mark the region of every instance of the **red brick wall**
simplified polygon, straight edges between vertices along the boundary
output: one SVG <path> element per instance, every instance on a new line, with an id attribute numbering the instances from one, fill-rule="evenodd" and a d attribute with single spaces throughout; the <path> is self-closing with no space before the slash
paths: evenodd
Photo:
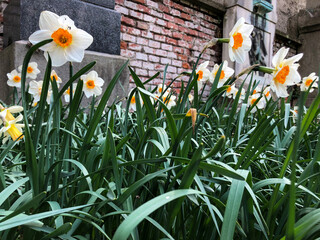
<path id="1" fill-rule="evenodd" d="M 145 80 L 152 76 L 158 71 L 163 72 L 166 64 L 170 64 L 167 71 L 167 78 L 168 82 L 184 71 L 191 71 L 191 68 L 200 52 L 205 44 L 214 37 L 221 37 L 222 29 L 222 16 L 218 16 L 211 12 L 197 5 L 191 4 L 191 1 L 157 0 L 116 0 L 115 10 L 122 14 L 121 38 L 121 55 L 131 59 L 131 64 L 138 76 Z M 202 61 L 209 60 L 212 62 L 221 62 L 221 45 L 220 45 L 206 51 Z M 153 81 L 152 86 L 162 82 L 162 73 L 159 78 Z M 179 81 L 173 87 L 180 88 Z"/>

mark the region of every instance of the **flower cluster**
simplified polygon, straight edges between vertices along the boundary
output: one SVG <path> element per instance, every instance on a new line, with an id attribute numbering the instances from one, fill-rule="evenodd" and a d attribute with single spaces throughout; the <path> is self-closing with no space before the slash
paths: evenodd
<path id="1" fill-rule="evenodd" d="M 22 65 L 17 68 L 19 69 L 15 69 L 9 73 L 7 73 L 8 81 L 7 79 L 7 84 L 12 87 L 22 88 L 21 87 L 21 77 Z M 38 68 L 38 64 L 35 62 L 30 62 L 28 65 L 27 69 L 26 78 L 31 79 L 36 79 L 38 74 L 40 73 L 40 70 Z"/>
<path id="2" fill-rule="evenodd" d="M 23 118 L 21 114 L 16 118 L 11 114 L 14 113 L 18 113 L 24 110 L 21 106 L 12 106 L 8 108 L 4 108 L 0 103 L 0 125 L 3 125 L 0 130 L 0 137 L 4 136 L 2 143 L 3 144 L 11 137 L 13 141 L 19 140 L 23 138 L 22 131 L 23 126 L 24 128 L 24 124 L 19 123 Z"/>

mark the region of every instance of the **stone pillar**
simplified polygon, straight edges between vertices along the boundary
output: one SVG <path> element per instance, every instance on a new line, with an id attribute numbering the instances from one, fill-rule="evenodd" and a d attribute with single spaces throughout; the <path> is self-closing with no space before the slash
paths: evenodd
<path id="1" fill-rule="evenodd" d="M 229 37 L 229 34 L 237 20 L 241 17 L 245 17 L 246 23 L 254 25 L 255 27 L 252 34 L 252 48 L 247 57 L 247 60 L 244 64 L 234 63 L 231 62 L 228 54 L 228 45 L 226 44 L 223 45 L 223 60 L 227 60 L 231 64 L 229 65 L 235 69 L 235 74 L 240 73 L 243 69 L 248 67 L 253 64 L 258 63 L 262 65 L 271 66 L 271 64 L 273 53 L 273 44 L 275 33 L 275 25 L 277 21 L 276 8 L 276 0 L 268 1 L 270 6 L 273 6 L 273 10 L 265 15 L 261 10 L 262 9 L 257 9 L 257 5 L 254 5 L 254 2 L 262 2 L 264 1 L 241 0 L 226 0 L 226 6 L 227 10 L 225 16 L 223 26 L 223 37 Z M 261 80 L 261 84 L 264 79 L 262 76 L 256 76 L 256 80 Z"/>

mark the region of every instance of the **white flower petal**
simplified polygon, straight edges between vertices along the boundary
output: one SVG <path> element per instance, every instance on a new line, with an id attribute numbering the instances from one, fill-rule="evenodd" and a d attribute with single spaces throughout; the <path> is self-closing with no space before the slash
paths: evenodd
<path id="1" fill-rule="evenodd" d="M 56 46 L 55 49 L 49 52 L 48 52 L 52 60 L 52 66 L 61 66 L 67 62 L 67 58 L 65 56 L 65 52 L 64 48 L 60 47 L 61 46 Z"/>
<path id="2" fill-rule="evenodd" d="M 65 56 L 68 61 L 73 62 L 81 62 L 83 60 L 84 56 L 84 50 L 80 48 L 75 46 L 76 45 L 70 45 L 69 47 L 65 48 Z"/>
<path id="3" fill-rule="evenodd" d="M 47 30 L 54 31 L 58 29 L 60 27 L 58 21 L 59 16 L 56 14 L 52 12 L 48 11 L 44 11 L 40 13 L 39 26 L 41 30 Z"/>
<path id="4" fill-rule="evenodd" d="M 81 49 L 86 49 L 91 45 L 93 41 L 93 37 L 88 33 L 80 29 L 76 29 L 76 30 L 69 32 L 72 34 L 73 38 L 73 44 L 77 46 L 83 48 Z"/>

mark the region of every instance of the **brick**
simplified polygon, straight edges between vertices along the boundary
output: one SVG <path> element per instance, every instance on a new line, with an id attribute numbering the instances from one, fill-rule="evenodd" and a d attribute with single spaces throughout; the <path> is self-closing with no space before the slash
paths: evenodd
<path id="1" fill-rule="evenodd" d="M 190 29 L 188 30 L 188 34 L 195 36 L 198 36 L 198 31 Z"/>
<path id="2" fill-rule="evenodd" d="M 191 29 L 195 28 L 195 26 L 193 22 L 186 21 L 185 24 L 188 28 L 193 28 Z"/>
<path id="3" fill-rule="evenodd" d="M 142 62 L 138 60 L 130 60 L 130 66 L 135 67 L 142 67 Z"/>
<path id="4" fill-rule="evenodd" d="M 121 18 L 121 22 L 128 25 L 135 26 L 135 21 L 133 19 L 123 16 Z"/>
<path id="5" fill-rule="evenodd" d="M 134 58 L 135 56 L 135 52 L 130 50 L 121 49 L 121 56 L 127 57 L 130 58 Z"/>
<path id="6" fill-rule="evenodd" d="M 153 76 L 158 73 L 157 71 L 153 71 L 149 70 L 149 75 L 150 77 Z"/>
<path id="7" fill-rule="evenodd" d="M 164 57 L 168 56 L 168 52 L 163 50 L 158 49 L 155 51 L 155 55 L 159 56 Z"/>
<path id="8" fill-rule="evenodd" d="M 121 41 L 120 44 L 120 48 L 123 49 L 127 49 L 128 46 L 127 42 L 123 41 Z"/>
<path id="9" fill-rule="evenodd" d="M 180 13 L 181 14 L 179 10 L 173 9 L 171 9 L 170 12 L 170 14 L 176 17 L 180 17 Z"/>
<path id="10" fill-rule="evenodd" d="M 166 26 L 167 25 L 167 21 L 165 21 L 161 19 L 157 19 L 156 21 L 156 25 L 157 24 L 161 26 Z"/>
<path id="11" fill-rule="evenodd" d="M 128 9 L 123 7 L 119 5 L 116 5 L 115 8 L 116 11 L 122 14 L 127 15 L 128 15 L 129 12 Z"/>
<path id="12" fill-rule="evenodd" d="M 143 4 L 146 4 L 146 0 L 132 0 L 132 1 Z"/>
<path id="13" fill-rule="evenodd" d="M 172 51 L 173 47 L 170 45 L 162 43 L 161 45 L 161 49 L 169 51 Z"/>
<path id="14" fill-rule="evenodd" d="M 143 68 L 145 69 L 154 70 L 155 67 L 153 63 L 147 62 L 143 62 Z"/>
<path id="15" fill-rule="evenodd" d="M 153 39 L 153 33 L 144 31 L 142 31 L 142 37 Z"/>
<path id="16" fill-rule="evenodd" d="M 167 58 L 161 58 L 161 63 L 164 64 L 171 64 L 172 62 L 172 60 Z"/>
<path id="17" fill-rule="evenodd" d="M 190 69 L 192 67 L 188 64 L 190 63 L 184 62 L 182 63 L 182 67 L 186 69 Z"/>
<path id="18" fill-rule="evenodd" d="M 204 14 L 200 12 L 196 12 L 195 15 L 197 18 L 204 18 Z"/>
<path id="19" fill-rule="evenodd" d="M 154 36 L 154 40 L 161 42 L 166 42 L 166 36 L 160 35 L 155 34 Z"/>
<path id="20" fill-rule="evenodd" d="M 184 53 L 184 49 L 180 47 L 175 47 L 177 46 L 173 47 L 173 52 L 176 52 L 182 54 Z"/>
<path id="21" fill-rule="evenodd" d="M 163 27 L 162 32 L 163 35 L 171 37 L 172 35 L 172 31 L 168 29 L 164 29 Z"/>
<path id="22" fill-rule="evenodd" d="M 211 37 L 211 36 L 202 32 L 199 32 L 199 37 L 207 39 L 210 39 Z"/>
<path id="23" fill-rule="evenodd" d="M 124 3 L 124 0 L 115 0 L 115 3 L 121 5 L 125 4 Z"/>
<path id="24" fill-rule="evenodd" d="M 172 65 L 178 67 L 182 67 L 182 61 L 176 60 L 172 60 Z"/>
<path id="25" fill-rule="evenodd" d="M 166 41 L 168 44 L 177 45 L 177 40 L 167 37 L 166 40 Z"/>
<path id="26" fill-rule="evenodd" d="M 147 55 L 146 54 L 137 52 L 136 55 L 136 59 L 147 61 L 148 59 Z"/>
<path id="27" fill-rule="evenodd" d="M 162 32 L 162 28 L 154 25 L 150 25 L 149 30 L 149 31 L 157 33 L 161 33 Z"/>
<path id="28" fill-rule="evenodd" d="M 149 40 L 144 38 L 138 37 L 137 38 L 137 44 L 146 45 L 148 45 L 149 41 Z"/>
<path id="29" fill-rule="evenodd" d="M 155 66 L 155 70 L 162 71 L 165 69 L 165 66 L 160 64 L 156 64 Z M 171 59 L 170 62 L 169 64 L 171 64 Z"/>
<path id="30" fill-rule="evenodd" d="M 130 34 L 140 36 L 141 35 L 141 31 L 138 29 L 130 27 L 127 28 L 127 33 Z"/>
<path id="31" fill-rule="evenodd" d="M 149 28 L 149 24 L 147 23 L 138 21 L 137 24 L 137 28 L 143 29 L 144 30 L 148 30 Z"/>
<path id="32" fill-rule="evenodd" d="M 143 20 L 144 17 L 142 13 L 132 10 L 130 10 L 129 15 L 134 18 L 141 19 L 139 20 Z"/>
<path id="33" fill-rule="evenodd" d="M 190 36 L 184 34 L 183 36 L 183 40 L 190 42 L 192 42 L 193 38 Z"/>
<path id="34" fill-rule="evenodd" d="M 126 33 L 122 34 L 122 39 L 126 41 L 135 42 L 136 42 L 136 37 Z"/>
<path id="35" fill-rule="evenodd" d="M 174 23 L 182 25 L 185 25 L 185 21 L 182 19 L 178 18 L 174 18 Z"/>
<path id="36" fill-rule="evenodd" d="M 173 58 L 176 59 L 177 58 L 177 54 L 172 52 L 168 52 L 168 56 L 169 58 Z"/>
<path id="37" fill-rule="evenodd" d="M 160 43 L 156 41 L 150 40 L 149 41 L 149 47 L 156 48 L 160 48 Z"/>
<path id="38" fill-rule="evenodd" d="M 145 14 L 143 19 L 145 20 L 143 21 L 155 23 L 156 20 L 157 19 L 149 15 Z"/>
<path id="39" fill-rule="evenodd" d="M 159 4 L 159 9 L 160 11 L 165 13 L 169 13 L 169 7 L 166 6 L 162 4 Z"/>
<path id="40" fill-rule="evenodd" d="M 164 14 L 163 17 L 165 20 L 173 22 L 174 21 L 174 17 L 167 14 Z"/>
<path id="41" fill-rule="evenodd" d="M 173 2 L 172 5 L 173 7 L 181 11 L 184 11 L 185 8 L 187 8 L 179 4 Z"/>
<path id="42" fill-rule="evenodd" d="M 121 30 L 120 30 L 122 33 L 127 31 L 127 26 L 123 25 L 121 25 Z"/>
<path id="43" fill-rule="evenodd" d="M 155 2 L 150 0 L 147 0 L 147 5 L 152 7 L 156 9 L 158 8 L 158 3 Z"/>
<path id="44" fill-rule="evenodd" d="M 189 32 L 189 29 L 185 27 L 181 26 L 179 26 L 178 29 L 179 31 L 185 33 Z"/>
<path id="45" fill-rule="evenodd" d="M 181 13 L 181 18 L 188 20 L 191 20 L 191 16 L 189 14 Z"/>
<path id="46" fill-rule="evenodd" d="M 139 5 L 130 1 L 125 1 L 124 5 L 129 8 L 135 10 L 139 10 L 138 6 Z"/>
<path id="47" fill-rule="evenodd" d="M 188 59 L 188 55 L 178 54 L 178 59 L 183 61 L 187 61 Z"/>
<path id="48" fill-rule="evenodd" d="M 154 62 L 158 63 L 160 60 L 160 58 L 156 56 L 152 55 L 149 55 L 149 60 L 150 62 Z"/>
<path id="49" fill-rule="evenodd" d="M 177 68 L 172 66 L 168 66 L 167 71 L 173 73 L 177 73 Z"/>
<path id="50" fill-rule="evenodd" d="M 155 17 L 162 18 L 163 17 L 163 13 L 161 13 L 152 9 L 150 13 L 152 16 L 157 16 Z"/>
<path id="51" fill-rule="evenodd" d="M 142 69 L 139 68 L 135 69 L 135 73 L 139 76 L 148 76 L 148 71 L 146 69 Z"/>
<path id="52" fill-rule="evenodd" d="M 168 23 L 167 27 L 170 29 L 178 30 L 179 29 L 178 25 L 174 24 L 176 23 L 169 22 Z"/>
<path id="53" fill-rule="evenodd" d="M 183 37 L 182 33 L 178 32 L 173 32 L 173 38 L 182 39 Z"/>
<path id="54" fill-rule="evenodd" d="M 143 50 L 144 52 L 150 54 L 155 54 L 156 50 L 152 48 L 145 46 L 144 45 Z"/>
<path id="55" fill-rule="evenodd" d="M 143 46 L 133 43 L 129 43 L 128 45 L 128 49 L 137 51 L 141 51 L 142 47 Z"/>

